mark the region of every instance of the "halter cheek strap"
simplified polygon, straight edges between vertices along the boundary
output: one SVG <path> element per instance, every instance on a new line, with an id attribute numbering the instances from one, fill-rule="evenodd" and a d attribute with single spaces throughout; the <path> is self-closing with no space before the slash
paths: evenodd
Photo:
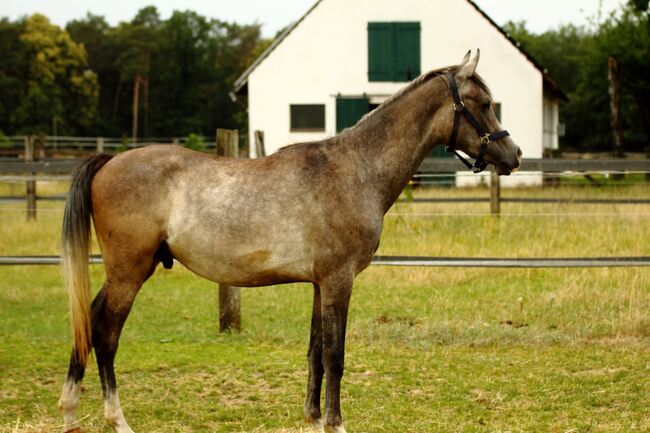
<path id="1" fill-rule="evenodd" d="M 490 133 L 486 132 L 476 119 L 466 108 L 460 97 L 458 86 L 454 76 L 450 72 L 446 72 L 446 76 L 449 82 L 454 103 L 454 118 L 452 131 L 448 145 L 446 147 L 446 151 L 455 154 L 464 165 L 475 173 L 479 173 L 486 169 L 488 164 L 484 159 L 487 149 L 488 144 L 492 142 L 506 137 L 510 135 L 506 130 Z M 481 145 L 478 156 L 473 164 L 468 161 L 462 156 L 455 149 L 460 123 L 462 116 L 472 125 L 479 137 Z"/>

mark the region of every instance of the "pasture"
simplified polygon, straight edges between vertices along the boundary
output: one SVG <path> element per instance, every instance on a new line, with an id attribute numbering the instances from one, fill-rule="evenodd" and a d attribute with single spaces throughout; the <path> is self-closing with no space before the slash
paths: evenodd
<path id="1" fill-rule="evenodd" d="M 343 379 L 342 407 L 349 432 L 650 432 L 650 268 L 512 270 L 445 268 L 392 268 L 372 266 L 357 278 L 352 296 L 346 348 L 346 373 Z M 307 431 L 301 421 L 307 373 L 306 359 L 312 287 L 300 284 L 242 290 L 242 334 L 218 334 L 217 286 L 175 265 L 173 271 L 159 268 L 140 293 L 123 333 L 116 361 L 120 396 L 127 419 L 136 432 L 228 432 L 283 433 Z M 490 257 L 650 256 L 650 205 L 578 205 L 503 203 L 501 217 L 490 217 L 487 204 L 416 204 L 400 201 L 387 215 L 379 254 Z M 58 432 L 62 423 L 56 404 L 65 377 L 70 345 L 67 299 L 57 267 L 48 266 L 0 267 L 0 432 Z M 0 204 L 0 255 L 57 254 L 63 203 L 39 202 L 38 221 L 26 223 L 22 204 Z M 593 188 L 572 181 L 560 188 L 523 188 L 503 192 L 510 197 L 649 198 L 647 184 L 636 182 Z M 109 432 L 103 420 L 101 390 L 94 360 L 87 372 L 79 413 L 85 432 Z M 485 191 L 470 189 L 427 188 L 414 190 L 414 197 L 474 196 Z M 38 185 L 39 194 L 61 193 L 68 187 L 64 182 Z M 1 194 L 23 194 L 22 185 L 0 185 Z M 104 275 L 101 266 L 92 266 L 93 287 L 98 288 Z"/>

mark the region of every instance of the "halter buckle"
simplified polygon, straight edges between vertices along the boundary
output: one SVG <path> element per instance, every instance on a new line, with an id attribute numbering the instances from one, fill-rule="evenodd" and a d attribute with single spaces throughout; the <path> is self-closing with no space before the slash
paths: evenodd
<path id="1" fill-rule="evenodd" d="M 480 142 L 482 145 L 486 145 L 490 143 L 491 141 L 489 132 L 488 134 L 487 132 L 484 136 L 480 137 Z"/>
<path id="2" fill-rule="evenodd" d="M 465 110 L 465 106 L 463 101 L 461 101 L 457 103 L 454 103 L 454 110 L 459 113 Z"/>

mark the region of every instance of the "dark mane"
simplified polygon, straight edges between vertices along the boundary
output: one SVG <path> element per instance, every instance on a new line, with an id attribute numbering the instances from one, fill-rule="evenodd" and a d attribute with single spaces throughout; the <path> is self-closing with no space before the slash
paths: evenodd
<path id="1" fill-rule="evenodd" d="M 453 74 L 457 72 L 459 66 L 456 65 L 433 70 L 421 75 L 406 86 L 395 93 L 374 110 L 364 115 L 357 123 L 354 127 L 368 118 L 390 106 L 395 102 L 430 80 L 449 72 Z M 491 93 L 484 80 L 479 75 L 475 73 L 470 79 L 482 90 L 489 94 L 491 97 Z"/>

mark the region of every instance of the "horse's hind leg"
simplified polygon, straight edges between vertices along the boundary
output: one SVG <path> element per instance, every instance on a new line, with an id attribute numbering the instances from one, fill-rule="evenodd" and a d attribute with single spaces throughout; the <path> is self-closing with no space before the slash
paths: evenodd
<path id="1" fill-rule="evenodd" d="M 74 347 L 70 359 L 68 372 L 61 397 L 59 401 L 59 408 L 62 410 L 64 419 L 64 432 L 75 432 L 80 431 L 76 416 L 76 410 L 80 399 L 81 391 L 81 385 L 85 371 L 85 365 L 79 359 L 87 359 L 87 353 L 82 357 L 76 351 Z M 96 319 L 101 301 L 104 295 L 104 286 L 93 300 L 91 311 L 92 315 L 91 323 L 96 323 Z"/>
<path id="2" fill-rule="evenodd" d="M 64 423 L 64 432 L 69 432 L 78 431 L 78 424 L 76 414 L 77 407 L 80 399 L 81 391 L 81 386 L 86 366 L 79 361 L 81 357 L 73 350 L 71 357 L 67 376 L 59 402 L 59 407 L 63 413 Z"/>
<path id="3" fill-rule="evenodd" d="M 107 280 L 94 302 L 92 326 L 93 341 L 104 398 L 104 415 L 110 426 L 118 433 L 133 433 L 125 418 L 118 398 L 117 387 L 114 369 L 114 361 L 121 332 L 136 296 L 143 283 L 153 272 L 157 263 L 152 255 L 147 258 L 133 258 L 129 260 L 121 259 L 119 264 L 107 259 Z"/>
<path id="4" fill-rule="evenodd" d="M 324 369 L 322 359 L 322 323 L 321 304 L 320 287 L 314 283 L 314 294 L 308 355 L 309 373 L 306 397 L 304 407 L 304 413 L 305 421 L 311 424 L 317 429 L 322 430 L 323 428 L 320 405 L 322 381 L 324 373 Z"/>

